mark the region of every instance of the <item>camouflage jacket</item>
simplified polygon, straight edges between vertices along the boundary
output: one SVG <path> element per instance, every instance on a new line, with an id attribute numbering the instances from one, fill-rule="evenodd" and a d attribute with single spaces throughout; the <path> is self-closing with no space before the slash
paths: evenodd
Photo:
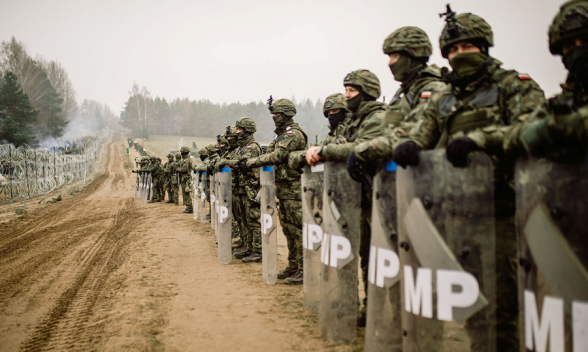
<path id="1" fill-rule="evenodd" d="M 513 70 L 505 70 L 500 67 L 501 62 L 493 58 L 493 61 L 488 70 L 487 74 L 463 88 L 455 87 L 448 85 L 442 92 L 431 97 L 429 102 L 423 112 L 423 121 L 415 126 L 410 132 L 408 138 L 413 141 L 422 149 L 430 149 L 438 147 L 445 147 L 452 139 L 460 137 L 467 137 L 474 141 L 480 149 L 496 159 L 510 153 L 523 151 L 519 138 L 521 129 L 524 123 L 535 109 L 545 106 L 546 102 L 543 91 L 528 75 L 520 74 Z"/>
<path id="2" fill-rule="evenodd" d="M 341 144 L 346 142 L 345 133 L 351 121 L 351 116 L 347 116 L 344 120 L 340 122 L 337 128 L 333 128 L 329 125 L 328 127 L 330 131 L 323 140 L 320 145 L 325 146 L 331 144 Z M 307 150 L 297 151 L 290 153 L 289 160 L 289 166 L 293 168 L 300 168 L 307 164 L 306 161 L 306 156 Z"/>
<path id="3" fill-rule="evenodd" d="M 152 176 L 153 179 L 158 179 L 160 175 L 161 171 L 161 168 L 159 163 L 155 162 L 156 163 L 151 163 L 142 169 L 140 170 L 143 171 L 150 172 Z"/>
<path id="4" fill-rule="evenodd" d="M 361 102 L 357 112 L 352 117 L 349 122 L 345 123 L 346 127 L 343 134 L 344 139 L 340 139 L 346 143 L 331 143 L 323 147 L 321 154 L 324 161 L 346 161 L 348 156 L 357 144 L 371 140 L 382 135 L 386 110 L 386 105 L 380 102 L 375 101 Z"/>
<path id="5" fill-rule="evenodd" d="M 302 150 L 306 149 L 307 141 L 307 137 L 297 123 L 293 122 L 282 128 L 275 129 L 276 137 L 268 146 L 267 153 L 253 158 L 249 159 L 247 165 L 251 167 L 272 166 L 276 167 L 276 177 L 277 195 L 278 199 L 301 200 L 301 189 L 300 172 L 288 166 L 288 159 L 291 152 Z"/>
<path id="6" fill-rule="evenodd" d="M 440 69 L 435 65 L 431 65 L 422 70 L 414 81 L 407 86 L 400 87 L 391 101 L 388 107 L 385 118 L 385 123 L 388 127 L 384 135 L 366 142 L 359 143 L 354 149 L 357 155 L 364 160 L 377 159 L 384 159 L 391 160 L 393 156 L 393 150 L 397 146 L 399 141 L 406 140 L 410 131 L 422 120 L 422 114 L 428 103 L 431 96 L 444 90 L 448 86 L 442 79 Z"/>
<path id="7" fill-rule="evenodd" d="M 562 84 L 563 92 L 549 99 L 548 105 L 549 109 L 548 114 L 549 118 L 548 125 L 550 129 L 556 133 L 556 138 L 568 141 L 577 141 L 583 144 L 588 143 L 588 93 L 583 94 L 579 93 L 574 94 L 574 89 L 573 84 Z"/>
<path id="8" fill-rule="evenodd" d="M 236 189 L 236 193 L 241 194 L 246 194 L 249 200 L 254 201 L 260 187 L 259 171 L 257 168 L 253 168 L 244 173 L 239 170 L 235 173 L 238 178 L 238 189 Z M 262 151 L 259 143 L 255 141 L 253 136 L 251 136 L 245 140 L 239 142 L 240 147 L 236 149 L 235 156 L 235 160 L 230 160 L 225 163 L 234 170 L 235 170 L 240 159 L 249 159 L 257 157 L 261 155 Z"/>
<path id="9" fill-rule="evenodd" d="M 217 172 L 221 168 L 220 165 L 226 165 L 232 168 L 231 172 L 232 184 L 232 189 L 234 193 L 239 189 L 239 172 L 241 171 L 232 166 L 228 161 L 233 161 L 237 163 L 239 159 L 238 154 L 239 148 L 237 147 L 228 151 L 226 154 L 219 158 L 220 159 L 216 162 Z"/>
<path id="10" fill-rule="evenodd" d="M 178 162 L 176 162 L 176 170 L 179 174 L 180 176 L 181 182 L 190 182 L 191 180 L 192 166 L 192 162 L 188 155 L 186 158 L 182 157 L 182 159 Z"/>

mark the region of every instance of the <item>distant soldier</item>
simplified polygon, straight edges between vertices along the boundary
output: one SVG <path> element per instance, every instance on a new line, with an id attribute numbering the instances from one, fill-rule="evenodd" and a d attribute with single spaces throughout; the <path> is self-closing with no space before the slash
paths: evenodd
<path id="1" fill-rule="evenodd" d="M 165 163 L 163 167 L 164 173 L 164 193 L 167 192 L 168 196 L 168 201 L 165 203 L 173 203 L 173 190 L 171 185 L 172 177 L 173 165 L 174 161 L 173 160 L 174 157 L 170 152 L 167 156 L 168 160 L 169 161 Z"/>
<path id="2" fill-rule="evenodd" d="M 175 154 L 175 160 L 172 165 L 171 168 L 171 185 L 173 196 L 173 202 L 177 205 L 179 204 L 180 182 L 180 176 L 178 172 L 178 169 L 181 163 L 181 155 L 179 152 Z"/>
<path id="3" fill-rule="evenodd" d="M 190 151 L 188 147 L 183 146 L 180 150 L 181 156 L 181 161 L 178 165 L 177 171 L 180 177 L 180 184 L 182 191 L 183 203 L 186 207 L 182 213 L 193 213 L 191 192 L 192 190 L 191 179 L 192 167 L 192 163 L 189 155 Z"/>

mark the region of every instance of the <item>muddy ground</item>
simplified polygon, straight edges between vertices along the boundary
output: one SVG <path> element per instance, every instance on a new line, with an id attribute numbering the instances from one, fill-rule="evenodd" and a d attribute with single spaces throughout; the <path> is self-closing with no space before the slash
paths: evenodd
<path id="1" fill-rule="evenodd" d="M 134 197 L 135 175 L 123 166 L 127 157 L 122 138 L 108 145 L 105 173 L 96 177 L 78 193 L 68 195 L 60 202 L 35 206 L 25 214 L 1 219 L 0 228 L 0 351 L 64 351 L 348 351 L 362 350 L 362 328 L 356 342 L 350 346 L 341 346 L 330 343 L 317 333 L 317 316 L 303 308 L 302 286 L 287 286 L 280 281 L 273 286 L 262 283 L 261 264 L 245 264 L 235 259 L 228 265 L 218 264 L 214 236 L 209 224 L 201 224 L 182 212 L 182 207 L 163 203 L 147 204 Z M 286 250 L 283 235 L 279 234 L 280 269 L 286 266 Z M 0 206 L 0 213 L 11 207 L 16 205 Z"/>

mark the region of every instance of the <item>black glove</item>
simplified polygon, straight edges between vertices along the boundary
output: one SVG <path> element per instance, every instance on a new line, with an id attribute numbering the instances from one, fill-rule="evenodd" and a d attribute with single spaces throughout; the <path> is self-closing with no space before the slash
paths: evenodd
<path id="1" fill-rule="evenodd" d="M 241 172 L 245 173 L 245 172 L 249 171 L 249 168 L 247 166 L 247 159 L 240 159 L 239 162 L 238 167 Z"/>
<path id="2" fill-rule="evenodd" d="M 473 151 L 480 149 L 475 142 L 469 138 L 465 137 L 460 137 L 453 140 L 447 145 L 446 150 L 446 155 L 448 160 L 452 163 L 454 167 L 465 167 L 467 163 L 469 153 Z"/>
<path id="3" fill-rule="evenodd" d="M 136 173 L 137 171 L 136 170 L 132 170 L 132 173 Z"/>
<path id="4" fill-rule="evenodd" d="M 395 149 L 394 154 L 394 162 L 404 168 L 408 166 L 414 166 L 418 165 L 419 161 L 419 147 L 413 142 L 409 141 L 401 144 Z"/>
<path id="5" fill-rule="evenodd" d="M 356 153 L 353 150 L 349 155 L 347 159 L 347 170 L 350 176 L 353 180 L 357 182 L 361 182 L 363 170 L 365 165 L 365 162 L 357 157 Z"/>

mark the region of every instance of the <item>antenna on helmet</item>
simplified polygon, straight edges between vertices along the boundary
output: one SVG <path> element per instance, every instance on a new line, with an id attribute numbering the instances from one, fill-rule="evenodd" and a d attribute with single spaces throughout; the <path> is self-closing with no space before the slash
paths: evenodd
<path id="1" fill-rule="evenodd" d="M 268 100 L 267 99 L 268 108 L 270 112 L 273 112 L 274 108 L 273 104 L 272 106 L 274 100 L 271 94 Z"/>

